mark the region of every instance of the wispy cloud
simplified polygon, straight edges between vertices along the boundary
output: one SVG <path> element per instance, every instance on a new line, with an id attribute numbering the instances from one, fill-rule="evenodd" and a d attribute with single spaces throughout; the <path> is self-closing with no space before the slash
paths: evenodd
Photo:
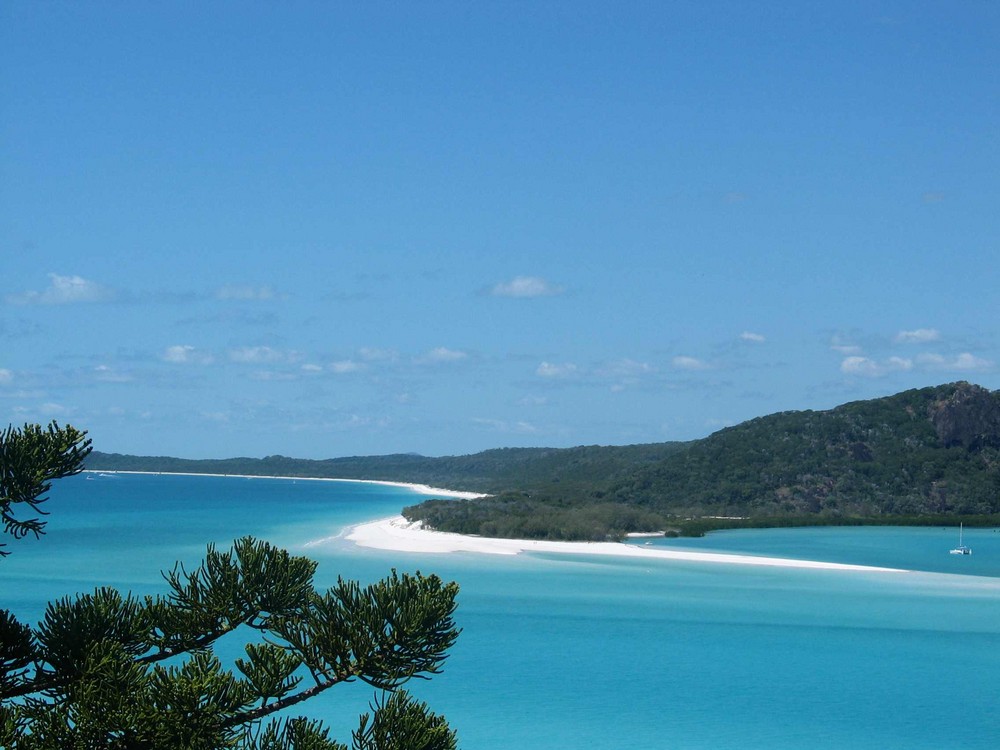
<path id="1" fill-rule="evenodd" d="M 654 368 L 647 363 L 626 358 L 607 363 L 598 368 L 595 373 L 600 377 L 623 378 L 634 378 L 654 372 Z"/>
<path id="2" fill-rule="evenodd" d="M 132 382 L 135 378 L 130 374 L 107 365 L 97 365 L 93 371 L 95 380 L 105 383 L 121 383 Z"/>
<path id="3" fill-rule="evenodd" d="M 267 346 L 248 346 L 230 350 L 228 354 L 230 361 L 238 363 L 261 364 L 292 361 L 298 358 L 297 353 L 277 350 Z"/>
<path id="4" fill-rule="evenodd" d="M 544 361 L 536 368 L 536 375 L 546 378 L 563 379 L 575 376 L 578 372 L 578 366 L 572 363 L 564 363 L 560 364 Z"/>
<path id="5" fill-rule="evenodd" d="M 844 374 L 865 377 L 881 377 L 892 372 L 913 370 L 913 360 L 897 357 L 891 357 L 880 362 L 864 356 L 848 356 L 841 362 L 840 369 Z"/>
<path id="6" fill-rule="evenodd" d="M 745 331 L 739 335 L 740 340 L 752 343 L 765 343 L 767 338 L 763 335 L 755 332 Z"/>
<path id="7" fill-rule="evenodd" d="M 66 418 L 70 417 L 76 413 L 76 409 L 56 402 L 47 402 L 32 407 L 20 406 L 14 407 L 13 412 L 18 415 L 20 419 L 31 422 L 46 421 L 56 418 Z"/>
<path id="8" fill-rule="evenodd" d="M 189 345 L 173 345 L 165 349 L 162 355 L 163 361 L 175 364 L 209 364 L 214 361 L 214 357 L 209 353 Z"/>
<path id="9" fill-rule="evenodd" d="M 280 372 L 272 370 L 259 370 L 251 373 L 250 378 L 254 380 L 268 382 L 284 382 L 297 380 L 299 376 L 294 372 Z"/>
<path id="10" fill-rule="evenodd" d="M 979 357 L 967 352 L 952 356 L 946 356 L 928 353 L 916 356 L 916 360 L 920 365 L 929 369 L 961 372 L 974 371 L 980 371 L 992 369 L 994 365 L 992 361 Z"/>
<path id="11" fill-rule="evenodd" d="M 548 398 L 543 396 L 528 395 L 521 398 L 516 403 L 521 406 L 545 406 L 548 402 Z"/>
<path id="12" fill-rule="evenodd" d="M 365 369 L 365 365 L 350 359 L 333 362 L 329 365 L 329 369 L 336 374 L 347 374 L 357 372 Z"/>
<path id="13" fill-rule="evenodd" d="M 923 353 L 911 358 L 906 358 L 895 356 L 880 360 L 862 356 L 850 356 L 843 359 L 840 365 L 841 372 L 848 375 L 873 378 L 882 377 L 896 372 L 919 371 L 940 371 L 960 373 L 991 370 L 995 366 L 992 361 L 965 352 L 949 356 L 933 353 Z"/>
<path id="14" fill-rule="evenodd" d="M 64 276 L 53 273 L 49 273 L 50 285 L 42 291 L 27 291 L 5 297 L 8 303 L 20 305 L 60 305 L 84 303 L 96 303 L 113 301 L 117 295 L 113 289 L 75 275 L 71 276 Z"/>
<path id="15" fill-rule="evenodd" d="M 8 369 L 0 369 L 0 385 L 5 385 L 13 383 L 14 379 L 13 373 Z"/>
<path id="16" fill-rule="evenodd" d="M 489 292 L 492 296 L 522 298 L 531 298 L 560 295 L 565 290 L 561 287 L 551 284 L 543 278 L 532 276 L 518 276 L 509 281 L 496 284 Z"/>
<path id="17" fill-rule="evenodd" d="M 494 431 L 503 433 L 526 434 L 534 434 L 538 432 L 538 428 L 533 424 L 529 422 L 521 420 L 517 421 L 511 421 L 495 419 L 477 418 L 473 418 L 472 423 L 486 427 Z"/>
<path id="18" fill-rule="evenodd" d="M 941 336 L 940 332 L 936 329 L 930 328 L 921 328 L 916 330 L 902 331 L 898 332 L 894 339 L 895 343 L 900 344 L 915 344 L 933 342 L 940 340 Z"/>
<path id="19" fill-rule="evenodd" d="M 227 285 L 217 289 L 214 295 L 216 299 L 228 301 L 266 301 L 278 298 L 271 286 Z"/>
<path id="20" fill-rule="evenodd" d="M 445 347 L 437 347 L 427 352 L 416 360 L 420 363 L 434 364 L 443 363 L 451 363 L 461 361 L 467 359 L 469 355 L 465 352 L 456 350 L 449 349 Z"/>
<path id="21" fill-rule="evenodd" d="M 674 368 L 682 370 L 695 371 L 711 369 L 711 365 L 704 361 L 694 357 L 681 355 L 673 357 L 671 362 Z"/>
<path id="22" fill-rule="evenodd" d="M 840 334 L 835 334 L 832 338 L 830 344 L 830 349 L 841 354 L 854 356 L 862 354 L 863 348 Z"/>

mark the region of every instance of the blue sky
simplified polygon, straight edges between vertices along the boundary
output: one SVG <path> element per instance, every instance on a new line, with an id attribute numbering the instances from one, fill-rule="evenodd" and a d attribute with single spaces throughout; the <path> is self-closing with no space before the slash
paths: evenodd
<path id="1" fill-rule="evenodd" d="M 59 3 L 7 1 L 0 15 L 0 422 L 61 421 L 89 430 L 98 450 L 193 457 L 288 455 L 314 458 L 391 453 L 462 454 L 493 447 L 636 443 L 698 438 L 729 424 L 781 410 L 815 409 L 961 379 L 1000 388 L 1000 190 L 1000 6 L 992 2 L 901 2 Z"/>

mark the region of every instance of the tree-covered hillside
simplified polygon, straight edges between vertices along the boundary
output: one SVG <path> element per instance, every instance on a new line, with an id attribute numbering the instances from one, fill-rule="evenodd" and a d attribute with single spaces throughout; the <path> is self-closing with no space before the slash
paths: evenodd
<path id="1" fill-rule="evenodd" d="M 785 412 L 752 420 L 684 445 L 659 461 L 638 469 L 583 497 L 555 497 L 548 493 L 508 493 L 495 497 L 447 504 L 431 501 L 406 509 L 405 515 L 439 529 L 492 535 L 556 538 L 598 538 L 658 528 L 696 534 L 711 527 L 815 523 L 940 522 L 943 517 L 968 516 L 976 522 L 996 522 L 992 515 L 1000 513 L 1000 394 L 965 382 L 908 391 L 886 398 L 849 403 L 828 411 Z"/>
<path id="2" fill-rule="evenodd" d="M 1000 511 L 1000 394 L 964 382 L 944 386 L 907 391 L 887 398 L 849 403 L 828 411 L 787 412 L 751 420 L 687 445 L 686 449 L 615 484 L 607 496 L 612 500 L 684 515 L 799 515 L 803 514 L 869 516 L 957 513 L 978 514 Z"/>
<path id="3" fill-rule="evenodd" d="M 577 496 L 608 488 L 616 481 L 624 479 L 643 466 L 651 465 L 683 447 L 683 442 L 628 446 L 584 446 L 565 449 L 539 448 L 502 448 L 464 456 L 428 457 L 412 454 L 310 460 L 271 455 L 262 459 L 242 458 L 196 460 L 167 457 L 135 456 L 93 452 L 85 463 L 89 470 L 130 471 L 359 479 L 408 482 L 482 493 L 497 493 L 514 489 L 522 491 L 554 488 L 560 495 Z"/>

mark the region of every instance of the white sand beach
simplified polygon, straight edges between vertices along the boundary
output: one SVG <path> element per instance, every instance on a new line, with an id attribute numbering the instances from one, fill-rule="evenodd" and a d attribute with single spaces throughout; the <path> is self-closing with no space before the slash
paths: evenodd
<path id="1" fill-rule="evenodd" d="M 605 555 L 646 559 L 674 560 L 695 562 L 830 570 L 904 573 L 909 571 L 899 569 L 793 559 L 669 549 L 611 542 L 568 542 L 480 537 L 423 529 L 420 522 L 410 523 L 402 516 L 394 516 L 350 527 L 336 536 L 307 543 L 307 547 L 323 544 L 333 538 L 350 540 L 359 546 L 392 551 L 440 554 L 463 552 L 504 555 L 538 552 L 573 555 Z M 84 470 L 93 474 L 175 474 L 187 476 L 212 476 L 254 479 L 293 479 L 298 481 L 353 482 L 400 487 L 422 494 L 461 499 L 470 499 L 486 496 L 480 493 L 451 490 L 422 484 L 377 480 L 277 476 L 100 470 Z M 632 533 L 631 537 L 657 536 Z"/>
<path id="2" fill-rule="evenodd" d="M 461 499 L 472 499 L 486 496 L 480 493 L 453 490 L 432 487 L 428 485 L 393 481 L 334 478 L 237 474 L 204 473 L 198 472 L 161 472 L 145 471 L 85 469 L 83 473 L 98 475 L 133 474 L 140 475 L 170 475 L 199 477 L 203 476 L 233 478 L 258 479 L 277 479 L 299 481 L 338 482 L 345 482 L 391 486 L 409 489 L 420 494 Z"/>
<path id="3" fill-rule="evenodd" d="M 345 537 L 360 546 L 393 551 L 440 554 L 462 552 L 503 555 L 514 555 L 527 552 L 540 552 L 573 555 L 607 555 L 654 560 L 673 560 L 711 563 L 866 572 L 908 572 L 898 569 L 803 560 L 667 549 L 611 542 L 568 542 L 488 538 L 422 529 L 420 522 L 410 523 L 400 515 L 350 527 Z"/>

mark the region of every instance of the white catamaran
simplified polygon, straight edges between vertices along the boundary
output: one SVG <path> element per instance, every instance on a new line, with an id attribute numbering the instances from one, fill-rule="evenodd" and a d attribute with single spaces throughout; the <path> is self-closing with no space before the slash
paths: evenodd
<path id="1" fill-rule="evenodd" d="M 964 546 L 963 539 L 964 524 L 960 522 L 960 533 L 959 546 L 950 550 L 950 554 L 955 555 L 972 555 L 972 548 L 965 545 Z"/>

